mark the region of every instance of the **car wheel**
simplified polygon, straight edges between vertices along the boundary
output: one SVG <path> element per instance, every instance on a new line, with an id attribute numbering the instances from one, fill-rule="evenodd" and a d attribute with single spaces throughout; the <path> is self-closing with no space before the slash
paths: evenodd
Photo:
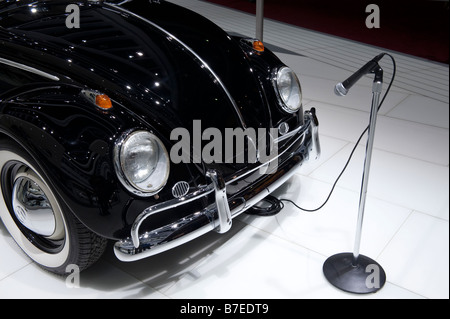
<path id="1" fill-rule="evenodd" d="M 76 265 L 80 271 L 86 269 L 98 260 L 105 250 L 107 240 L 90 231 L 74 216 L 52 188 L 30 155 L 14 142 L 8 139 L 0 138 L 0 217 L 10 234 L 23 251 L 34 261 L 45 269 L 60 275 L 67 274 L 68 266 Z"/>

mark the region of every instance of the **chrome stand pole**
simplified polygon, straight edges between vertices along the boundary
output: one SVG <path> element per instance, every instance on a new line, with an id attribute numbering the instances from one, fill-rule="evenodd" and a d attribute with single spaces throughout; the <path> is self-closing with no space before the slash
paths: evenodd
<path id="1" fill-rule="evenodd" d="M 258 40 L 263 41 L 264 18 L 264 0 L 257 0 L 256 3 L 256 37 Z"/>
<path id="2" fill-rule="evenodd" d="M 383 269 L 377 262 L 366 256 L 360 255 L 360 247 L 367 192 L 375 132 L 380 96 L 382 89 L 382 69 L 379 67 L 380 73 L 374 81 L 372 93 L 373 97 L 372 102 L 368 139 L 366 147 L 366 155 L 360 197 L 357 225 L 354 249 L 354 253 L 343 253 L 335 255 L 327 259 L 323 266 L 323 272 L 328 281 L 336 287 L 347 292 L 361 294 L 374 293 L 380 290 L 384 285 L 386 281 L 386 275 Z"/>
<path id="3" fill-rule="evenodd" d="M 380 97 L 382 89 L 382 82 L 376 80 L 373 85 L 373 98 L 371 110 L 369 131 L 368 132 L 368 139 L 366 147 L 366 156 L 365 160 L 362 184 L 361 188 L 360 197 L 358 216 L 357 227 L 355 239 L 354 251 L 353 256 L 353 265 L 356 265 L 358 258 L 360 254 L 360 247 L 362 232 L 363 221 L 364 217 L 367 192 L 372 155 L 375 135 L 375 130 L 376 126 L 379 102 Z"/>

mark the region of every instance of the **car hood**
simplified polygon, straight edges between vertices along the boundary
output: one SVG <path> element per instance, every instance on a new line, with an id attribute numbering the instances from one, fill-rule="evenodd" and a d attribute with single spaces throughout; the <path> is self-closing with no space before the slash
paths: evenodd
<path id="1" fill-rule="evenodd" d="M 192 131 L 193 120 L 201 120 L 203 127 L 227 128 L 246 127 L 270 127 L 270 113 L 261 92 L 261 87 L 244 52 L 237 41 L 208 20 L 193 12 L 165 1 L 130 1 L 119 6 L 109 3 L 79 2 L 80 14 L 80 28 L 68 28 L 66 24 L 69 14 L 64 11 L 71 1 L 34 1 L 25 6 L 16 5 L 1 15 L 0 23 L 10 35 L 4 38 L 4 51 L 14 59 L 18 49 L 22 51 L 21 60 L 33 66 L 59 75 L 62 80 L 70 80 L 108 94 L 152 125 L 169 130 L 179 127 L 184 127 Z"/>

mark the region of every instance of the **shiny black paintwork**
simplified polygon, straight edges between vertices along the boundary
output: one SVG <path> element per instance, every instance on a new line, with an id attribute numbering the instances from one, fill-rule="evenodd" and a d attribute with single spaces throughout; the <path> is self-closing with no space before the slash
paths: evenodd
<path id="1" fill-rule="evenodd" d="M 169 147 L 175 142 L 169 140 L 171 130 L 180 126 L 191 130 L 193 120 L 200 119 L 205 127 L 227 128 L 246 127 L 275 127 L 284 120 L 292 127 L 298 127 L 303 121 L 302 112 L 289 115 L 281 111 L 271 83 L 272 72 L 283 64 L 269 50 L 259 55 L 237 38 L 230 36 L 209 21 L 193 12 L 166 2 L 132 1 L 123 5 L 125 9 L 136 13 L 167 31 L 189 47 L 210 66 L 223 82 L 237 103 L 238 111 L 234 108 L 221 87 L 190 51 L 156 27 L 108 4 L 77 2 L 81 9 L 81 29 L 68 29 L 65 24 L 67 4 L 74 1 L 33 1 L 32 8 L 23 1 L 4 7 L 0 13 L 0 57 L 39 69 L 59 77 L 60 81 L 42 79 L 0 94 L 0 132 L 14 139 L 33 156 L 67 205 L 84 224 L 99 235 L 113 239 L 120 239 L 129 235 L 130 225 L 142 210 L 154 204 L 173 198 L 170 190 L 175 183 L 181 180 L 188 181 L 192 188 L 208 183 L 205 176 L 206 164 L 172 164 L 167 187 L 154 198 L 144 200 L 131 196 L 118 181 L 114 170 L 113 153 L 115 142 L 127 130 L 140 128 L 152 131 Z M 99 110 L 79 93 L 85 88 L 96 90 L 109 95 L 114 103 L 114 108 L 107 112 Z M 153 226 L 174 221 L 186 214 L 185 208 L 152 220 Z M 229 176 L 246 167 L 242 165 L 222 165 L 221 170 Z M 190 210 L 200 209 L 203 203 L 191 204 Z"/>

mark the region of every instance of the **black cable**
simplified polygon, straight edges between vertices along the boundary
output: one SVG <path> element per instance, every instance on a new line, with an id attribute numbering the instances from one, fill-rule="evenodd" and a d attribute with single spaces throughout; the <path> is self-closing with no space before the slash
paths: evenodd
<path id="1" fill-rule="evenodd" d="M 271 195 L 266 196 L 261 202 L 265 202 L 265 203 L 270 205 L 266 207 L 262 207 L 255 205 L 246 211 L 246 213 L 250 215 L 254 215 L 266 217 L 277 215 L 284 207 L 284 205 L 282 201 L 275 197 Z"/>
<path id="2" fill-rule="evenodd" d="M 356 143 L 343 169 L 337 178 L 328 196 L 323 204 L 317 208 L 313 209 L 306 209 L 301 207 L 291 200 L 287 199 L 280 199 L 280 201 L 284 201 L 289 202 L 295 206 L 299 209 L 306 212 L 315 212 L 323 208 L 327 204 L 333 193 L 339 181 L 348 167 L 360 142 L 364 136 L 368 131 L 370 127 L 370 124 L 363 132 Z M 389 85 L 378 107 L 377 112 L 379 111 L 385 101 L 386 98 L 390 91 L 396 76 L 397 69 L 396 62 L 393 56 L 387 53 L 383 54 L 390 57 L 392 61 L 393 65 L 393 74 Z"/>

